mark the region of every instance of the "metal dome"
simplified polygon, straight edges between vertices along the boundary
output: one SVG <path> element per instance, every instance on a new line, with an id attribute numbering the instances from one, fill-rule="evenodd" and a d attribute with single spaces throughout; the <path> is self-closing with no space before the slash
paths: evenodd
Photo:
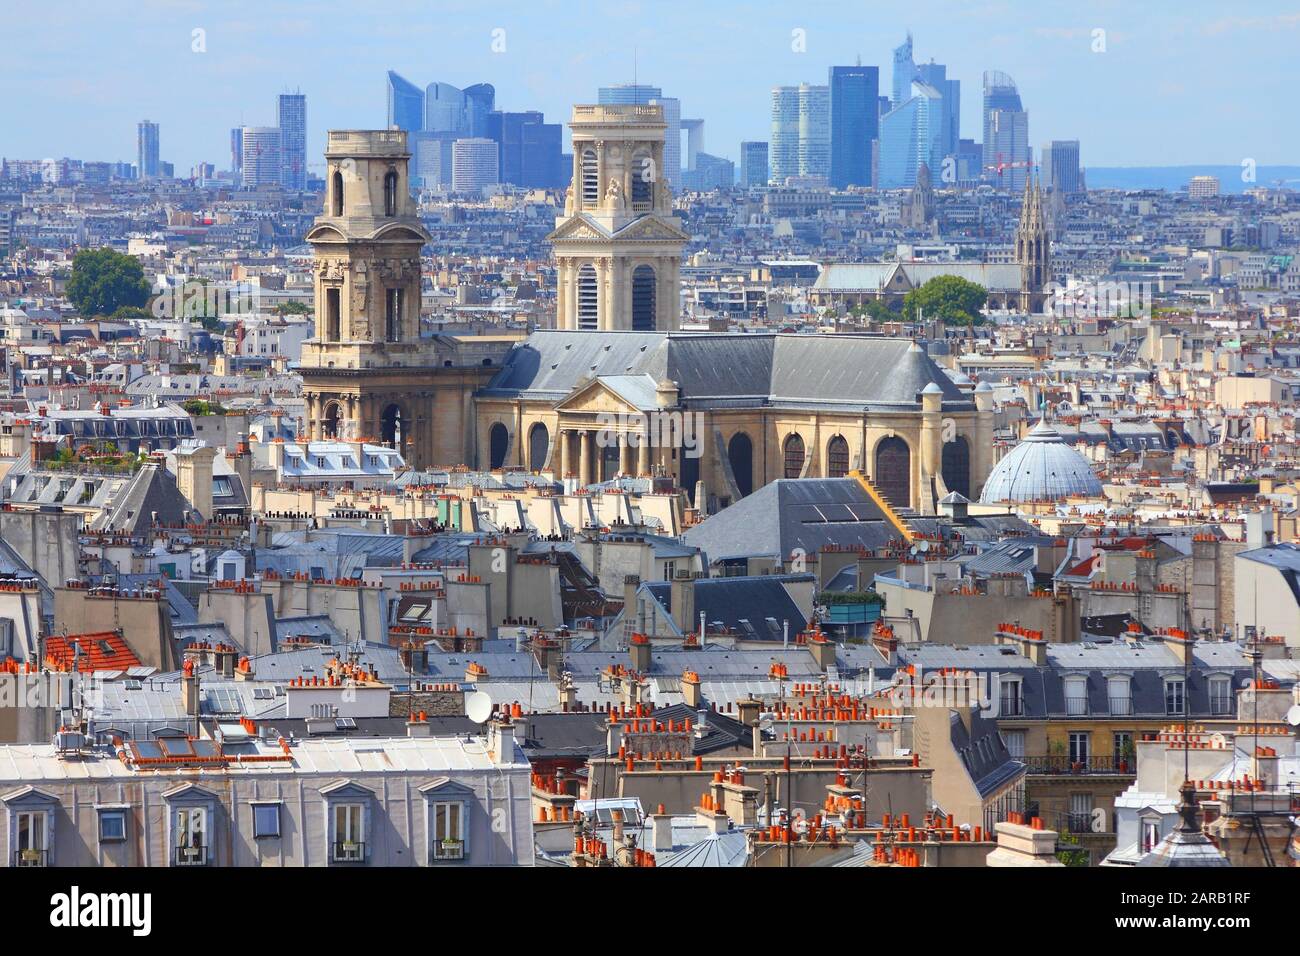
<path id="1" fill-rule="evenodd" d="M 1068 496 L 1100 497 L 1103 493 L 1102 485 L 1083 456 L 1065 443 L 1059 434 L 1045 422 L 1041 422 L 993 468 L 980 496 L 980 503 L 995 503 L 1011 501 L 1040 501 L 1059 500 Z"/>

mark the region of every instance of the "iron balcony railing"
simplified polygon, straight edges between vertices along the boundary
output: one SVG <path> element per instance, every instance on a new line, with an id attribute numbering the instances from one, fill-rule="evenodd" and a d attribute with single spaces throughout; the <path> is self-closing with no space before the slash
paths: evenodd
<path id="1" fill-rule="evenodd" d="M 363 862 L 365 858 L 365 843 L 357 842 L 335 842 L 332 848 L 332 861 L 341 863 L 354 862 Z"/>
<path id="2" fill-rule="evenodd" d="M 207 864 L 207 848 L 203 846 L 178 846 L 175 850 L 175 863 L 179 866 L 201 866 Z"/>
<path id="3" fill-rule="evenodd" d="M 1027 765 L 1029 773 L 1041 774 L 1135 774 L 1136 762 L 1127 758 L 1107 756 L 1090 756 L 1082 759 L 1065 755 L 1036 755 L 1017 758 Z"/>
<path id="4" fill-rule="evenodd" d="M 14 867 L 43 867 L 48 866 L 48 851 L 43 849 L 22 849 L 14 851 Z"/>

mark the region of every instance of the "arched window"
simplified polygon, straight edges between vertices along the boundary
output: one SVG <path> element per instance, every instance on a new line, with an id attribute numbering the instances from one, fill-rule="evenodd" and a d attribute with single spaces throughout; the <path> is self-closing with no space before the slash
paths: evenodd
<path id="1" fill-rule="evenodd" d="M 578 328 L 588 330 L 596 330 L 598 326 L 598 304 L 597 275 L 594 266 L 589 263 L 582 266 L 579 271 L 577 287 L 578 311 Z"/>
<path id="2" fill-rule="evenodd" d="M 492 425 L 489 432 L 489 467 L 493 470 L 499 469 L 504 466 L 509 444 L 509 432 L 505 425 L 499 422 Z"/>
<path id="3" fill-rule="evenodd" d="M 330 402 L 326 407 L 324 419 L 321 424 L 322 434 L 325 439 L 335 439 L 339 437 L 339 432 L 341 417 L 340 405 L 336 402 Z"/>
<path id="4" fill-rule="evenodd" d="M 804 441 L 799 434 L 790 434 L 783 444 L 784 470 L 784 477 L 788 479 L 799 478 L 802 473 L 806 454 Z"/>
<path id="5" fill-rule="evenodd" d="M 656 327 L 656 277 L 654 269 L 648 265 L 640 265 L 633 271 L 632 282 L 632 330 L 637 331 L 654 331 Z"/>
<path id="6" fill-rule="evenodd" d="M 384 202 L 385 216 L 391 217 L 396 215 L 397 209 L 397 197 L 398 175 L 395 170 L 389 170 L 384 177 Z"/>
<path id="7" fill-rule="evenodd" d="M 582 207 L 595 207 L 599 201 L 598 162 L 595 149 L 587 148 L 582 154 Z"/>
<path id="8" fill-rule="evenodd" d="M 332 203 L 332 215 L 336 217 L 340 217 L 344 214 L 343 197 L 343 177 L 341 171 L 336 170 L 333 174 L 332 179 L 331 199 Z"/>
<path id="9" fill-rule="evenodd" d="M 897 437 L 886 437 L 876 446 L 874 484 L 882 496 L 895 508 L 905 508 L 911 505 L 911 483 L 910 450 L 906 442 Z"/>
<path id="10" fill-rule="evenodd" d="M 631 192 L 632 208 L 634 212 L 649 212 L 653 204 L 653 195 L 655 172 L 652 158 L 648 153 L 640 152 L 634 156 L 631 171 Z"/>
<path id="11" fill-rule="evenodd" d="M 529 466 L 532 471 L 539 471 L 544 467 L 549 449 L 549 431 L 543 423 L 536 423 L 529 432 Z"/>
<path id="12" fill-rule="evenodd" d="M 827 476 L 831 478 L 841 478 L 847 476 L 849 469 L 849 447 L 846 439 L 837 435 L 829 441 L 827 451 Z"/>
<path id="13" fill-rule="evenodd" d="M 404 444 L 407 437 L 404 419 L 400 406 L 394 403 L 387 406 L 382 414 L 381 423 L 381 441 L 405 453 Z"/>
<path id="14" fill-rule="evenodd" d="M 738 491 L 742 497 L 751 493 L 753 489 L 753 448 L 751 438 L 745 432 L 737 432 L 730 440 L 728 446 L 728 456 L 732 469 Z"/>
<path id="15" fill-rule="evenodd" d="M 943 444 L 941 469 L 944 482 L 950 492 L 956 492 L 965 497 L 970 498 L 970 457 L 969 444 L 964 436 L 955 436 L 954 440 Z"/>

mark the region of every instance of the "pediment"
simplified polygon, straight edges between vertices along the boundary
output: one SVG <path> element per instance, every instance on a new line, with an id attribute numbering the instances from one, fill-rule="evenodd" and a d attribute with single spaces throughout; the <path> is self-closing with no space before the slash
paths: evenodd
<path id="1" fill-rule="evenodd" d="M 631 239 L 677 241 L 684 242 L 690 240 L 688 235 L 664 221 L 654 216 L 644 216 L 629 224 L 617 233 L 616 237 L 620 239 Z"/>
<path id="2" fill-rule="evenodd" d="M 578 386 L 569 395 L 554 406 L 557 411 L 575 413 L 635 413 L 639 410 L 598 377 Z"/>
<path id="3" fill-rule="evenodd" d="M 352 799 L 369 800 L 374 797 L 374 793 L 369 789 L 349 779 L 341 780 L 322 788 L 319 792 L 322 796 L 334 799 Z"/>
<path id="4" fill-rule="evenodd" d="M 573 217 L 558 227 L 546 237 L 548 241 L 576 240 L 576 241 L 609 239 L 610 235 L 597 225 L 583 216 L 579 215 Z"/>

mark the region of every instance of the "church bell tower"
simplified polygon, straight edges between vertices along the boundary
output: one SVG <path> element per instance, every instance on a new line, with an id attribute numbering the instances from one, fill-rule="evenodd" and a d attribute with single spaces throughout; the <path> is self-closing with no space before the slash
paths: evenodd
<path id="1" fill-rule="evenodd" d="M 571 125 L 573 141 L 573 173 L 563 212 L 548 239 L 553 245 L 558 274 L 557 328 L 597 331 L 672 331 L 678 327 L 681 253 L 688 239 L 673 211 L 671 190 L 662 174 L 666 126 L 661 105 L 575 105 Z"/>
<path id="2" fill-rule="evenodd" d="M 1050 238 L 1043 211 L 1040 187 L 1031 170 L 1027 176 L 1020 217 L 1015 236 L 1015 260 L 1021 269 L 1020 309 L 1029 313 L 1041 310 L 1046 296 L 1045 288 L 1052 278 L 1050 255 Z"/>

